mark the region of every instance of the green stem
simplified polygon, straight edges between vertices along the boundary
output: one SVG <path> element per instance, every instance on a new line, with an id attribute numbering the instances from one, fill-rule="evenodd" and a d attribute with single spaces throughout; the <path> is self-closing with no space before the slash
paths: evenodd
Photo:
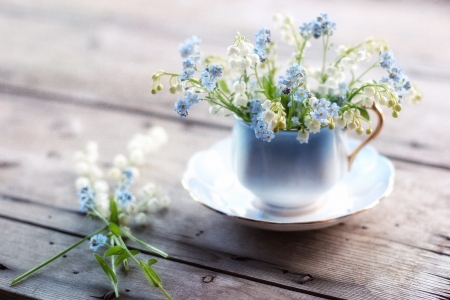
<path id="1" fill-rule="evenodd" d="M 323 61 L 322 65 L 321 78 L 322 82 L 320 83 L 324 83 L 324 77 L 326 61 L 327 48 L 328 48 L 329 37 L 327 34 L 326 41 L 324 35 L 322 39 L 323 41 L 324 48 L 323 55 Z"/>
<path id="2" fill-rule="evenodd" d="M 50 263 L 79 245 L 93 236 L 100 233 L 105 230 L 109 228 L 106 226 L 94 232 L 82 239 L 65 250 L 34 268 L 16 278 L 11 282 L 11 286 L 15 284 L 26 277 Z"/>
<path id="3" fill-rule="evenodd" d="M 126 236 L 137 243 L 147 248 L 165 258 L 168 258 L 169 256 L 168 254 L 146 243 L 138 239 L 131 234 L 124 230 L 120 231 Z"/>
<path id="4" fill-rule="evenodd" d="M 113 255 L 112 257 L 111 255 L 111 260 L 112 270 L 113 272 L 116 276 L 117 277 L 115 265 L 115 255 Z M 114 289 L 116 298 L 119 298 L 118 287 L 118 283 L 114 284 Z M 113 247 L 115 244 L 115 240 L 112 236 L 111 241 L 111 246 Z"/>
<path id="5" fill-rule="evenodd" d="M 303 60 L 303 54 L 304 50 L 309 38 L 307 39 L 308 38 L 304 38 L 304 41 L 302 47 L 300 51 L 298 62 L 299 65 L 301 65 L 301 61 Z"/>
<path id="6" fill-rule="evenodd" d="M 355 83 L 359 81 L 362 77 L 375 67 L 380 63 L 378 61 L 376 62 L 370 67 L 365 71 L 357 78 L 353 80 L 349 83 L 349 87 L 350 87 Z"/>

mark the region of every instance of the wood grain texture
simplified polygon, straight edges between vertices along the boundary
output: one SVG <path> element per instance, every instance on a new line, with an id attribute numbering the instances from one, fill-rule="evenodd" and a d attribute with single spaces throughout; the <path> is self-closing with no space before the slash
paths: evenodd
<path id="1" fill-rule="evenodd" d="M 443 211 L 448 211 L 448 171 L 397 162 L 396 187 L 391 197 L 369 212 L 359 215 L 342 225 L 318 231 L 302 233 L 275 233 L 243 227 L 232 223 L 193 202 L 179 184 L 179 179 L 188 159 L 194 152 L 206 147 L 227 134 L 221 130 L 208 129 L 202 126 L 187 127 L 180 123 L 158 120 L 169 131 L 170 141 L 165 149 L 182 149 L 182 151 L 162 151 L 150 159 L 149 168 L 143 172 L 142 182 L 150 179 L 164 185 L 169 191 L 174 203 L 168 211 L 153 218 L 148 229 L 135 231 L 137 235 L 168 251 L 177 261 L 227 273 L 231 275 L 256 281 L 265 281 L 288 288 L 311 291 L 325 295 L 346 298 L 368 295 L 373 298 L 432 298 L 431 292 L 443 295 L 448 291 L 447 281 L 450 243 L 446 229 L 449 221 Z M 0 118 L 8 124 L 9 129 L 0 139 L 0 158 L 16 167 L 5 168 L 0 173 L 0 180 L 6 183 L 0 187 L 2 215 L 69 232 L 86 234 L 93 229 L 76 213 L 77 203 L 72 183 L 75 178 L 71 164 L 72 149 L 80 149 L 87 140 L 94 138 L 99 141 L 104 161 L 123 149 L 127 139 L 125 132 L 136 132 L 153 120 L 147 118 L 83 107 L 53 103 L 39 104 L 26 98 L 12 98 L 0 102 L 3 114 Z M 297 282 L 307 274 L 313 275 L 315 280 L 302 285 Z M 81 133 L 73 132 L 74 124 L 83 124 Z"/>
<path id="2" fill-rule="evenodd" d="M 10 29 L 1 32 L 0 80 L 4 84 L 0 88 L 16 94 L 44 95 L 44 100 L 81 102 L 114 107 L 136 113 L 176 118 L 172 108 L 175 98 L 166 90 L 155 96 L 150 95 L 151 74 L 157 69 L 180 70 L 181 59 L 177 52 L 178 44 L 185 38 L 195 33 L 203 38 L 202 48 L 205 53 L 222 53 L 238 29 L 249 37 L 259 28 L 259 24 L 271 25 L 270 15 L 279 9 L 278 3 L 269 1 L 261 4 L 250 1 L 239 5 L 243 12 L 253 6 L 252 13 L 235 17 L 235 4 L 213 4 L 198 0 L 194 5 L 174 1 L 173 6 L 179 9 L 171 9 L 163 2 L 152 2 L 132 1 L 125 4 L 119 1 L 92 3 L 88 1 L 79 1 L 75 4 L 68 1 L 40 1 L 30 4 L 25 1 L 2 1 L 0 7 L 2 27 Z M 425 93 L 426 97 L 419 107 L 406 105 L 399 120 L 393 120 L 389 115 L 385 130 L 375 144 L 384 154 L 401 159 L 450 168 L 450 156 L 446 155 L 447 143 L 446 133 L 436 129 L 444 125 L 450 109 L 449 102 L 443 100 L 449 92 L 450 68 L 450 57 L 447 50 L 449 41 L 437 35 L 430 35 L 428 24 L 443 27 L 449 22 L 447 16 L 450 6 L 445 2 L 437 2 L 432 5 L 420 2 L 390 3 L 351 1 L 346 5 L 321 1 L 313 1 L 301 6 L 293 2 L 288 2 L 283 5 L 294 13 L 297 21 L 308 20 L 321 11 L 328 11 L 338 23 L 339 28 L 335 36 L 336 43 L 354 43 L 366 38 L 368 34 L 389 39 L 396 54 L 398 62 Z M 208 115 L 206 104 L 192 109 L 187 121 L 230 127 L 232 122 L 229 118 L 213 118 Z M 197 7 L 201 7 L 209 12 L 200 22 L 192 22 L 192 16 L 198 14 Z M 320 51 L 310 51 L 312 61 L 316 64 L 321 56 Z M 383 15 L 383 22 L 378 18 L 367 18 L 366 8 L 370 6 L 370 14 Z M 288 47 L 280 47 L 280 59 L 288 58 Z M 395 27 L 389 20 L 395 19 Z"/>
<path id="3" fill-rule="evenodd" d="M 96 262 L 87 243 L 81 245 L 43 269 L 13 287 L 9 287 L 11 280 L 74 243 L 79 239 L 69 235 L 11 221 L 0 219 L 0 226 L 4 235 L 0 249 L 0 259 L 2 263 L 8 266 L 8 270 L 0 270 L 0 297 L 7 297 L 1 299 L 23 299 L 28 296 L 33 299 L 89 299 L 93 296 L 99 297 L 112 289 L 109 282 Z M 159 274 L 167 291 L 176 299 L 302 299 L 319 299 L 316 297 L 214 272 L 162 259 L 158 259 L 155 269 Z M 166 299 L 164 295 L 147 283 L 139 268 L 130 263 L 130 271 L 118 270 L 120 299 Z M 140 259 L 145 260 L 149 259 L 149 255 L 141 254 Z M 99 255 L 104 252 L 99 250 Z"/>

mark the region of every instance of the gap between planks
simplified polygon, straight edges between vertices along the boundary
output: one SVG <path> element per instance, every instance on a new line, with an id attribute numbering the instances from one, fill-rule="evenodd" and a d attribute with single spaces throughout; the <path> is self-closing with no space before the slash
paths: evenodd
<path id="1" fill-rule="evenodd" d="M 0 93 L 9 95 L 18 96 L 49 102 L 59 103 L 92 108 L 97 109 L 124 113 L 132 115 L 136 115 L 156 118 L 172 122 L 181 123 L 190 126 L 197 126 L 214 129 L 228 131 L 232 130 L 232 126 L 223 125 L 212 122 L 188 119 L 184 119 L 177 117 L 172 114 L 167 114 L 160 112 L 156 112 L 149 110 L 135 108 L 123 105 L 115 104 L 100 100 L 85 99 L 81 97 L 73 96 L 51 91 L 46 91 L 0 82 Z M 437 163 L 423 162 L 394 155 L 387 155 L 380 151 L 380 153 L 394 161 L 399 161 L 411 164 L 450 171 L 450 166 L 435 164 Z"/>
<path id="2" fill-rule="evenodd" d="M 341 300 L 345 299 L 308 290 L 297 288 L 290 286 L 246 275 L 224 270 L 218 268 L 210 267 L 197 263 L 192 262 L 182 259 L 172 257 L 168 257 L 167 260 L 182 264 L 187 265 L 206 270 L 231 276 L 263 284 L 288 290 L 313 296 L 325 299 L 336 300 Z M 84 238 L 85 236 L 78 233 L 73 232 L 49 226 L 47 226 L 29 221 L 22 220 L 1 214 L 0 213 L 0 218 L 15 222 L 49 230 L 68 235 L 75 237 Z M 148 255 L 155 256 L 153 252 L 143 249 L 130 246 L 129 245 L 129 249 L 138 250 L 143 253 Z"/>

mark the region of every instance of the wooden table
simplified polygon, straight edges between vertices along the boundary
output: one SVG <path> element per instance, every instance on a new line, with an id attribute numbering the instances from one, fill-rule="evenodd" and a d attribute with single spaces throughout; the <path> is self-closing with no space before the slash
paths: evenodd
<path id="1" fill-rule="evenodd" d="M 126 142 L 135 132 L 142 132 L 152 125 L 165 126 L 171 140 L 157 155 L 150 157 L 140 182 L 153 181 L 165 187 L 173 202 L 167 212 L 154 215 L 145 229 L 133 229 L 137 236 L 170 253 L 170 260 L 161 259 L 156 266 L 169 293 L 176 299 L 450 299 L 450 136 L 448 127 L 450 70 L 449 5 L 444 1 L 399 3 L 350 1 L 342 2 L 309 1 L 301 8 L 298 2 L 227 1 L 222 3 L 203 1 L 173 3 L 140 1 L 0 1 L 0 225 L 2 237 L 0 245 L 0 299 L 89 299 L 109 291 L 110 287 L 87 246 L 80 247 L 14 287 L 8 286 L 13 278 L 48 258 L 97 228 L 101 224 L 78 213 L 72 154 L 91 140 L 99 141 L 102 163 L 108 164 L 116 153 L 124 152 Z M 270 15 L 277 10 L 289 11 L 295 15 L 298 24 L 311 19 L 320 12 L 327 12 L 338 24 L 335 43 L 357 43 L 369 34 L 388 38 L 400 64 L 427 96 L 419 106 L 405 106 L 398 121 L 388 117 L 386 128 L 373 145 L 392 160 L 396 169 L 395 188 L 391 196 L 371 210 L 333 227 L 317 231 L 284 233 L 259 230 L 238 225 L 195 203 L 181 186 L 180 179 L 190 155 L 231 134 L 231 120 L 209 117 L 206 106 L 193 108 L 190 117 L 180 120 L 172 111 L 174 98 L 166 91 L 154 96 L 150 95 L 151 74 L 158 69 L 180 71 L 181 60 L 177 52 L 179 43 L 194 33 L 203 39 L 202 48 L 203 53 L 223 53 L 238 31 L 250 37 L 263 25 L 271 26 Z M 163 295 L 149 286 L 139 272 L 134 268 L 129 274 L 121 273 L 121 299 L 163 299 Z M 317 63 L 321 54 L 310 51 L 311 62 Z M 287 47 L 280 49 L 280 58 L 287 58 Z"/>

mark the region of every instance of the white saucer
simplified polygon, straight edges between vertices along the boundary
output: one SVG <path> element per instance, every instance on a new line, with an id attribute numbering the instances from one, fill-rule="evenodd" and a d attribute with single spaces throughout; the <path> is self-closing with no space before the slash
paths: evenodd
<path id="1" fill-rule="evenodd" d="M 358 154 L 350 172 L 323 197 L 323 204 L 318 208 L 312 211 L 297 215 L 285 216 L 271 213 L 260 208 L 256 197 L 240 184 L 231 166 L 231 139 L 228 138 L 217 143 L 210 148 L 196 153 L 190 159 L 182 180 L 183 187 L 189 191 L 193 199 L 205 206 L 239 223 L 258 228 L 279 231 L 298 231 L 318 229 L 334 225 L 355 214 L 369 209 L 377 205 L 382 198 L 389 196 L 393 188 L 394 168 L 390 160 L 380 155 L 372 146 L 367 146 Z M 353 148 L 360 142 L 355 140 L 349 140 L 349 150 Z"/>

